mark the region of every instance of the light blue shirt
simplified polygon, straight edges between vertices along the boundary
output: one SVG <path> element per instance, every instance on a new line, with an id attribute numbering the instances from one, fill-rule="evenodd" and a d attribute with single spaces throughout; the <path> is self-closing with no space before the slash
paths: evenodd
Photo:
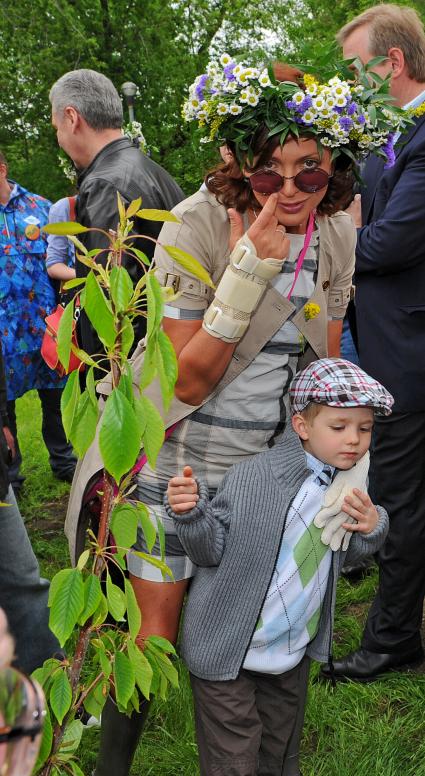
<path id="1" fill-rule="evenodd" d="M 69 266 L 74 266 L 75 262 L 75 253 L 73 245 L 66 236 L 49 234 L 47 239 L 46 268 L 58 263 L 63 263 Z M 70 220 L 70 212 L 69 199 L 66 197 L 59 200 L 51 206 L 49 213 L 49 223 L 56 223 Z"/>

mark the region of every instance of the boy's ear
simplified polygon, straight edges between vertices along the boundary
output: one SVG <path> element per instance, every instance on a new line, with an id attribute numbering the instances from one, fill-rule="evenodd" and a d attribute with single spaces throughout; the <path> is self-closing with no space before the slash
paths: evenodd
<path id="1" fill-rule="evenodd" d="M 292 426 L 294 430 L 300 438 L 301 440 L 306 441 L 309 439 L 308 424 L 306 420 L 300 413 L 296 413 L 296 414 L 292 416 Z"/>

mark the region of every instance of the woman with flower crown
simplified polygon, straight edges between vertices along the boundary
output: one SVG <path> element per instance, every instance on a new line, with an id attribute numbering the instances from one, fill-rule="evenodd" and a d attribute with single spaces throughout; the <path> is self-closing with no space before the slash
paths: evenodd
<path id="1" fill-rule="evenodd" d="M 277 65 L 272 72 L 237 63 L 225 54 L 195 80 L 183 110 L 184 119 L 197 121 L 204 141 L 226 146 L 231 156 L 206 176 L 204 188 L 174 208 L 179 222 L 165 224 L 158 242 L 190 254 L 200 261 L 215 285 L 215 290 L 185 270 L 159 244 L 155 253 L 158 280 L 176 293 L 165 306 L 163 325 L 175 348 L 179 366 L 176 394 L 181 421 L 168 437 L 158 457 L 155 471 L 146 464 L 138 475 L 137 496 L 162 520 L 166 535 L 166 562 L 173 572 L 174 583 L 163 582 L 160 572 L 136 553 L 146 550 L 142 534 L 128 560 L 129 573 L 143 616 L 140 645 L 150 633 L 176 640 L 183 598 L 194 569 L 178 542 L 172 522 L 161 505 L 169 479 L 187 463 L 207 482 L 212 496 L 229 466 L 272 445 L 285 426 L 288 385 L 302 363 L 338 353 L 342 322 L 350 294 L 356 236 L 352 218 L 342 211 L 351 199 L 354 162 L 371 151 L 389 155 L 392 133 L 401 125 L 397 113 L 387 106 L 385 84 L 370 85 L 364 73 L 359 83 L 336 76 L 323 83 L 288 66 Z M 147 701 L 130 719 L 118 713 L 111 700 L 104 708 L 101 750 L 94 776 L 127 776 L 147 712 Z M 287 754 L 284 776 L 299 776 L 298 745 L 301 725 L 297 726 Z"/>

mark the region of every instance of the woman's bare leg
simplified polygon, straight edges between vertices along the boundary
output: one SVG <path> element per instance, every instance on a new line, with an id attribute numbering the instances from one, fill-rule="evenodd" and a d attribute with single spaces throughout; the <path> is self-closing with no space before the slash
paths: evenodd
<path id="1" fill-rule="evenodd" d="M 146 638 L 151 635 L 156 635 L 164 637 L 172 643 L 176 642 L 178 632 L 180 615 L 184 597 L 188 584 L 188 579 L 172 583 L 156 582 L 142 579 L 130 574 L 130 578 L 142 616 L 142 624 L 136 641 L 142 649 Z"/>

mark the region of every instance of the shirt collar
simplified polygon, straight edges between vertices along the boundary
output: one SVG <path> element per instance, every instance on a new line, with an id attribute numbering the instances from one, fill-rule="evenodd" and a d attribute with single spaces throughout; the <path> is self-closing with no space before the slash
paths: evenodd
<path id="1" fill-rule="evenodd" d="M 425 101 L 425 90 L 424 90 L 408 103 L 403 106 L 404 111 L 405 110 L 418 107 Z"/>
<path id="2" fill-rule="evenodd" d="M 315 476 L 319 476 L 323 471 L 326 468 L 331 470 L 331 476 L 333 477 L 335 472 L 335 468 L 329 464 L 324 463 L 308 452 L 305 452 L 306 458 L 306 465 L 312 472 Z"/>

